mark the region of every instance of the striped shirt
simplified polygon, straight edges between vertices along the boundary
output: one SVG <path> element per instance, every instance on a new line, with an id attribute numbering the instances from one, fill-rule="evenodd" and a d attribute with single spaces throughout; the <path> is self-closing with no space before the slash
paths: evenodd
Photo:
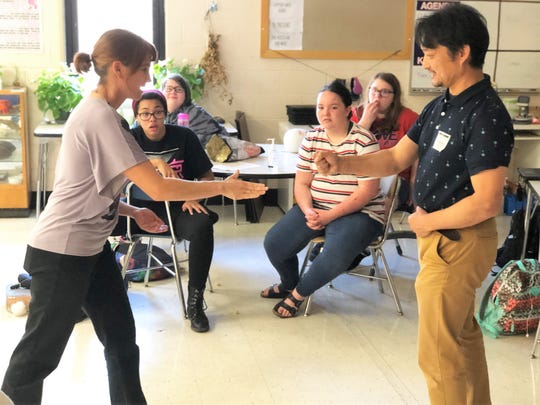
<path id="1" fill-rule="evenodd" d="M 339 204 L 357 189 L 359 181 L 371 180 L 371 177 L 341 174 L 335 175 L 323 175 L 318 172 L 314 159 L 314 154 L 318 151 L 331 151 L 341 156 L 349 156 L 366 154 L 379 150 L 378 141 L 369 131 L 357 125 L 353 125 L 346 138 L 338 145 L 331 144 L 324 128 L 318 127 L 310 131 L 306 134 L 299 150 L 299 160 L 297 164 L 297 171 L 313 173 L 313 177 L 310 187 L 314 208 L 329 210 Z M 384 223 L 384 197 L 380 191 L 377 196 L 359 210 L 374 219 Z"/>

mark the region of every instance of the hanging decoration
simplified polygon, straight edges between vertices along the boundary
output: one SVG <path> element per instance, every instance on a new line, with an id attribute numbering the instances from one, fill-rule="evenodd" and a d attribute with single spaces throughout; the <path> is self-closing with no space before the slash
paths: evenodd
<path id="1" fill-rule="evenodd" d="M 209 32 L 208 47 L 200 62 L 200 66 L 205 70 L 204 77 L 206 86 L 217 88 L 221 99 L 226 100 L 229 105 L 232 105 L 233 97 L 227 87 L 228 83 L 228 76 L 226 71 L 220 60 L 219 47 L 219 43 L 220 35 Z"/>
<path id="2" fill-rule="evenodd" d="M 213 13 L 217 12 L 218 6 L 216 1 L 212 0 L 204 19 L 208 22 L 208 29 L 209 31 L 207 49 L 199 63 L 200 67 L 204 70 L 204 81 L 207 88 L 211 87 L 216 88 L 221 99 L 227 101 L 228 105 L 232 105 L 233 97 L 228 88 L 228 76 L 225 68 L 221 62 L 220 58 L 219 41 L 221 35 L 214 33 L 211 17 Z"/>

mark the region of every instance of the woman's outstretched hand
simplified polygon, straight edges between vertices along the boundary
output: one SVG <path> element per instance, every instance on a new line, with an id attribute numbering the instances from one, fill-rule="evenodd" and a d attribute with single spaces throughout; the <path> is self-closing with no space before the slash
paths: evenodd
<path id="1" fill-rule="evenodd" d="M 256 198 L 266 193 L 268 187 L 261 183 L 257 183 L 244 181 L 239 179 L 239 172 L 237 169 L 235 173 L 225 179 L 224 184 L 224 188 L 223 195 L 229 198 L 234 200 L 249 199 Z"/>

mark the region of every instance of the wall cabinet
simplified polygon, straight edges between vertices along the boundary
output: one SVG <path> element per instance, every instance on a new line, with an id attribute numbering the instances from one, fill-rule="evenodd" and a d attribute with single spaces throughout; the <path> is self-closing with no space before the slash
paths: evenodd
<path id="1" fill-rule="evenodd" d="M 5 216 L 6 212 L 20 210 L 27 211 L 29 207 L 29 161 L 27 119 L 27 93 L 26 88 L 16 87 L 0 89 L 0 216 Z"/>

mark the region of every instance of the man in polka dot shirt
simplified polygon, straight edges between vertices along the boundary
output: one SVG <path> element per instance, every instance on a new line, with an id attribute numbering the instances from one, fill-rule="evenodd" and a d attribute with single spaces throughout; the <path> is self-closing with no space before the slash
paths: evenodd
<path id="1" fill-rule="evenodd" d="M 419 163 L 413 194 L 418 209 L 408 217 L 410 225 L 417 235 L 420 269 L 415 285 L 419 311 L 418 351 L 419 365 L 425 375 L 431 404 L 490 404 L 489 381 L 482 335 L 474 316 L 475 291 L 486 277 L 495 259 L 497 244 L 495 217 L 501 206 L 504 181 L 514 142 L 511 118 L 482 69 L 490 40 L 484 17 L 470 6 L 454 3 L 417 21 L 415 36 L 424 53 L 423 68 L 431 73 L 433 86 L 447 88 L 445 93 L 428 104 L 406 136 L 393 148 L 367 155 L 352 157 L 338 157 L 326 151 L 315 158 L 321 173 L 342 173 L 375 176 L 386 176 L 398 172 L 411 165 L 418 157 Z"/>

